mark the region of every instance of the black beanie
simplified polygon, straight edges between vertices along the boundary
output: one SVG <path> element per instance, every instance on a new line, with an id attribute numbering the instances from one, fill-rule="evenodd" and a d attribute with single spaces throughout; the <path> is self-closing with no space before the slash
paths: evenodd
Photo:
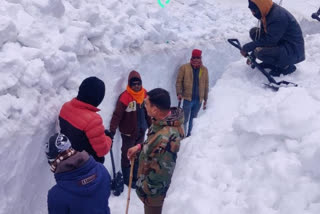
<path id="1" fill-rule="evenodd" d="M 155 106 L 161 110 L 169 110 L 171 106 L 171 102 L 169 93 L 165 90 L 161 88 L 156 88 L 152 90 L 148 92 L 147 91 L 148 98 L 151 104 L 155 105 Z"/>
<path id="2" fill-rule="evenodd" d="M 105 93 L 105 85 L 103 81 L 96 77 L 88 77 L 80 85 L 77 97 L 78 100 L 92 105 L 96 107 L 101 103 L 104 97 Z"/>

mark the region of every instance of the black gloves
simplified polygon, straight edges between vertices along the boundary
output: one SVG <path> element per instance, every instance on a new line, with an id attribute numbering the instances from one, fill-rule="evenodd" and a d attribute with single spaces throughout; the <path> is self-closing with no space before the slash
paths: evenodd
<path id="1" fill-rule="evenodd" d="M 109 136 L 112 140 L 113 140 L 115 133 L 110 131 L 107 129 L 105 131 L 105 135 Z"/>

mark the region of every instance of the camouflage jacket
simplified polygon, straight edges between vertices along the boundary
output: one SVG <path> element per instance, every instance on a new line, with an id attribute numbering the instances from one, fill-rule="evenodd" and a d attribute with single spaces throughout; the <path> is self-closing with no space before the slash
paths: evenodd
<path id="1" fill-rule="evenodd" d="M 152 124 L 148 131 L 147 139 L 143 144 L 142 150 L 139 157 L 139 163 L 137 187 L 137 193 L 140 199 L 148 206 L 160 206 L 162 205 L 167 191 L 170 185 L 171 179 L 175 166 L 181 140 L 184 136 L 184 132 L 182 127 L 184 119 L 183 118 L 183 113 L 182 109 L 175 108 L 171 108 L 171 115 L 160 121 L 153 120 Z"/>

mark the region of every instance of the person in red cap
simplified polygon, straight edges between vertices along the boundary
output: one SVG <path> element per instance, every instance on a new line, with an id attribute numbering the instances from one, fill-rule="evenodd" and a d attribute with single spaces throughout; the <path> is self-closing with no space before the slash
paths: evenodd
<path id="1" fill-rule="evenodd" d="M 121 134 L 122 141 L 121 154 L 121 167 L 123 175 L 124 182 L 127 186 L 129 185 L 130 169 L 131 164 L 127 156 L 128 149 L 136 145 L 144 142 L 145 133 L 148 128 L 151 124 L 151 118 L 147 114 L 146 110 L 144 106 L 144 100 L 147 96 L 147 92 L 142 86 L 142 80 L 140 74 L 134 70 L 130 72 L 128 79 L 128 84 L 125 91 L 121 93 L 117 101 L 116 106 L 111 119 L 109 132 L 112 138 L 113 138 L 115 134 L 118 127 Z M 135 161 L 134 167 L 132 188 L 135 188 L 135 183 L 137 179 L 138 160 Z"/>
<path id="2" fill-rule="evenodd" d="M 187 137 L 191 135 L 193 120 L 197 115 L 200 109 L 203 101 L 203 110 L 205 110 L 208 97 L 209 82 L 208 71 L 206 67 L 202 63 L 202 51 L 198 49 L 193 49 L 190 63 L 185 64 L 180 67 L 176 82 L 176 91 L 179 102 L 183 99 L 184 121 L 184 129 Z M 188 123 L 188 129 L 186 128 Z"/>

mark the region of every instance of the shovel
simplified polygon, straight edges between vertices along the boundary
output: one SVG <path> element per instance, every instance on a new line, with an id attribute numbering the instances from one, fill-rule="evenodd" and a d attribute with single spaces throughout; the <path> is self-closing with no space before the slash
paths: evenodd
<path id="1" fill-rule="evenodd" d="M 248 60 L 251 62 L 251 66 L 254 70 L 255 67 L 268 79 L 269 83 L 264 85 L 276 91 L 281 87 L 297 87 L 298 85 L 294 83 L 286 81 L 282 81 L 278 82 L 267 72 L 264 69 L 258 62 L 257 64 L 253 51 L 251 54 L 247 56 Z M 238 39 L 228 39 L 228 42 L 235 47 L 240 50 L 242 50 L 241 44 L 240 43 Z"/>
<path id="2" fill-rule="evenodd" d="M 113 195 L 118 196 L 122 193 L 124 189 L 124 185 L 123 176 L 121 172 L 120 171 L 116 173 L 115 172 L 115 167 L 113 154 L 112 149 L 112 147 L 110 151 L 112 165 L 113 173 L 113 178 L 111 182 L 111 190 L 113 194 Z"/>
<path id="3" fill-rule="evenodd" d="M 320 23 L 320 16 L 319 18 L 320 14 L 320 7 L 319 10 L 315 13 L 312 14 L 312 18 L 318 20 Z"/>

